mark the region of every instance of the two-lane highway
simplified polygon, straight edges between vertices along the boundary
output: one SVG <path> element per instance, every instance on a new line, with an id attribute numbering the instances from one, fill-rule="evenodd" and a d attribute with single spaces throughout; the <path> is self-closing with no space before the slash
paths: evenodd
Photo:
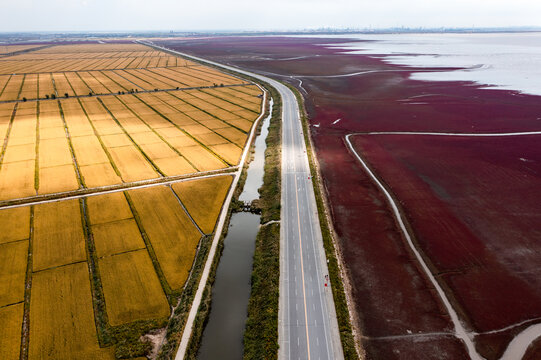
<path id="1" fill-rule="evenodd" d="M 307 360 L 342 360 L 343 356 L 332 293 L 327 277 L 328 271 L 316 203 L 299 112 L 299 105 L 293 92 L 283 84 L 264 76 L 153 45 L 158 48 L 176 53 L 180 55 L 254 77 L 268 83 L 278 91 L 282 100 L 282 175 L 281 214 L 280 267 L 279 336 L 279 359 Z M 185 331 L 191 331 L 192 324 L 187 323 Z M 200 304 L 193 304 L 192 310 L 197 309 Z M 182 342 L 178 353 L 184 351 Z"/>
<path id="2" fill-rule="evenodd" d="M 271 84 L 279 89 L 283 103 L 282 156 L 282 201 L 280 311 L 280 359 L 343 359 L 330 284 L 327 277 L 328 273 L 319 221 L 304 138 L 296 99 L 291 91 L 285 87 L 286 92 Z"/>

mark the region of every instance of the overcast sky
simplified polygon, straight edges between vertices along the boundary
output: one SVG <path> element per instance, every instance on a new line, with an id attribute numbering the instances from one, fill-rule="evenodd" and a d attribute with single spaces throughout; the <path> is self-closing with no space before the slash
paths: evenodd
<path id="1" fill-rule="evenodd" d="M 324 0 L 274 0 L 270 1 L 224 0 L 19 0 L 3 0 L 0 6 L 3 15 L 0 24 L 0 31 L 70 31 L 159 30 L 285 30 L 326 27 L 382 28 L 399 26 L 416 27 L 468 27 L 541 26 L 541 0 Z"/>

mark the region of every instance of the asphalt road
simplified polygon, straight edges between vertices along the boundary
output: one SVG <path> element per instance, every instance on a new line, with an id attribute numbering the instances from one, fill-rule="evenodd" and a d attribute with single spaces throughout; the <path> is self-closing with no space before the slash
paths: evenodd
<path id="1" fill-rule="evenodd" d="M 298 112 L 298 104 L 294 95 L 288 88 L 280 84 L 270 83 L 281 93 L 283 106 L 282 155 L 281 273 L 280 284 L 280 315 L 279 322 L 280 342 L 279 359 L 343 359 L 334 305 L 330 285 L 326 277 L 328 273 L 317 210 L 301 123 Z"/>
<path id="2" fill-rule="evenodd" d="M 268 83 L 278 91 L 282 99 L 282 172 L 280 274 L 279 331 L 279 359 L 304 360 L 343 359 L 343 355 L 330 284 L 325 277 L 328 273 L 314 192 L 313 188 L 297 101 L 293 92 L 287 87 L 271 78 L 182 53 L 178 54 L 248 75 Z"/>

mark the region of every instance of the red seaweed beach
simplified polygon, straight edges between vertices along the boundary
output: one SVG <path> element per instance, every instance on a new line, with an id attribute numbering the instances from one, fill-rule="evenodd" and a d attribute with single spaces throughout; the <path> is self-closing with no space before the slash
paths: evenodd
<path id="1" fill-rule="evenodd" d="M 399 205 L 419 250 L 467 329 L 473 334 L 478 353 L 487 359 L 499 359 L 511 339 L 523 329 L 541 320 L 541 158 L 540 135 L 497 137 L 367 134 L 371 132 L 410 132 L 487 133 L 541 131 L 541 97 L 504 90 L 488 90 L 469 82 L 428 82 L 409 79 L 409 74 L 418 71 L 440 71 L 449 69 L 413 68 L 385 63 L 383 57 L 344 53 L 321 45 L 351 41 L 346 39 L 331 39 L 276 37 L 218 37 L 205 39 L 171 40 L 160 44 L 174 49 L 269 75 L 297 87 L 304 97 L 314 144 L 338 242 L 352 287 L 352 298 L 357 315 L 356 323 L 367 359 L 468 359 L 465 347 L 454 335 L 453 325 L 440 298 L 410 249 L 383 194 L 347 147 L 344 138 L 350 133 L 354 148 L 391 192 Z M 541 346 L 537 340 L 524 358 L 535 359 Z M 353 76 L 324 77 L 364 72 Z"/>

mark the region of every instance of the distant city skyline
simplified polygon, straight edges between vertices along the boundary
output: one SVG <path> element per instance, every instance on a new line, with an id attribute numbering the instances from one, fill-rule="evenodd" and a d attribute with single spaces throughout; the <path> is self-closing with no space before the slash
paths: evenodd
<path id="1" fill-rule="evenodd" d="M 191 1 L 186 3 L 172 0 L 51 0 L 47 1 L 19 0 L 2 3 L 2 11 L 6 15 L 0 25 L 0 32 L 37 31 L 131 31 L 142 30 L 183 31 L 220 30 L 294 30 L 324 28 L 358 28 L 421 27 L 431 28 L 446 27 L 494 27 L 541 26 L 541 2 L 534 0 L 456 0 L 452 1 L 432 0 L 335 0 L 276 0 L 266 6 L 257 1 L 237 0 L 224 1 L 210 0 Z"/>

